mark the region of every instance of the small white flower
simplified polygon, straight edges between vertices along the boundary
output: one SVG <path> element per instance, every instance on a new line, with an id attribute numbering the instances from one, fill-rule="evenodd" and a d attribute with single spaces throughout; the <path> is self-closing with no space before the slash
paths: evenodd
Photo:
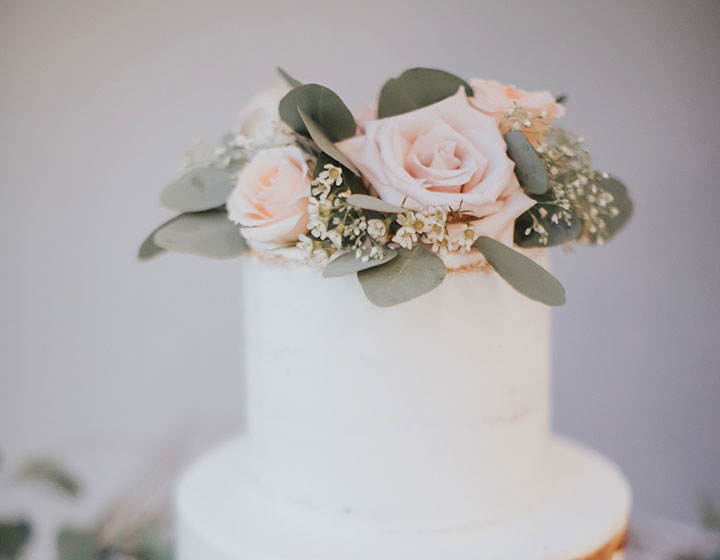
<path id="1" fill-rule="evenodd" d="M 309 257 L 311 254 L 313 249 L 314 243 L 312 239 L 303 234 L 299 235 L 299 240 L 297 244 L 297 247 L 304 251 Z"/>
<path id="2" fill-rule="evenodd" d="M 392 241 L 396 243 L 400 246 L 409 249 L 411 249 L 413 245 L 418 239 L 416 231 L 413 228 L 402 226 L 396 233 L 392 239 Z"/>
<path id="3" fill-rule="evenodd" d="M 328 231 L 326 236 L 331 242 L 335 248 L 340 249 L 342 245 L 342 237 L 341 233 L 336 230 Z"/>
<path id="4" fill-rule="evenodd" d="M 313 262 L 323 265 L 327 263 L 329 259 L 329 253 L 325 250 L 321 248 L 318 248 L 312 251 L 312 258 Z"/>
<path id="5" fill-rule="evenodd" d="M 370 236 L 375 239 L 379 239 L 384 237 L 387 233 L 387 229 L 385 224 L 382 220 L 376 219 L 371 219 L 368 223 L 368 227 L 367 229 Z"/>
<path id="6" fill-rule="evenodd" d="M 314 182 L 311 192 L 313 196 L 318 198 L 319 200 L 324 201 L 327 197 L 331 190 L 331 185 L 321 182 Z"/>
<path id="7" fill-rule="evenodd" d="M 318 178 L 323 181 L 327 181 L 330 185 L 335 184 L 333 185 L 337 186 L 341 185 L 343 181 L 342 174 L 342 169 L 331 164 L 326 164 L 323 171 L 318 175 Z"/>

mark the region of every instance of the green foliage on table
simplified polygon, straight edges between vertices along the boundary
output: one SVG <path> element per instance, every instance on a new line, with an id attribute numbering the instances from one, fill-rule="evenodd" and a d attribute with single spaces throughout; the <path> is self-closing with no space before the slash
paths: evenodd
<path id="1" fill-rule="evenodd" d="M 33 480 L 42 482 L 51 486 L 72 497 L 78 496 L 80 489 L 80 485 L 76 479 L 58 464 L 54 461 L 44 458 L 40 458 L 27 461 L 20 467 L 18 474 L 19 478 L 27 480 Z"/>
<path id="2" fill-rule="evenodd" d="M 32 534 L 32 530 L 28 521 L 22 520 L 0 520 L 0 560 L 14 560 L 20 557 Z"/>
<path id="3" fill-rule="evenodd" d="M 57 544 L 58 560 L 100 560 L 102 548 L 97 542 L 94 532 L 65 528 L 60 531 L 57 537 Z"/>

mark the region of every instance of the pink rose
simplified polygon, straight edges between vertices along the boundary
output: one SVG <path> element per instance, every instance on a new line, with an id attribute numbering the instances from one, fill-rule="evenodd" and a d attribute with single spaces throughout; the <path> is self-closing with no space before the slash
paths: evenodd
<path id="1" fill-rule="evenodd" d="M 260 151 L 244 168 L 240 174 L 236 185 L 227 202 L 228 216 L 230 220 L 242 226 L 241 231 L 244 237 L 251 242 L 282 244 L 296 242 L 301 234 L 306 232 L 309 219 L 307 212 L 311 178 L 307 164 L 300 149 L 295 146 L 284 146 Z"/>
<path id="2" fill-rule="evenodd" d="M 531 142 L 537 143 L 541 139 L 541 135 L 551 127 L 554 118 L 561 118 L 565 113 L 565 108 L 555 101 L 555 97 L 548 91 L 530 92 L 520 90 L 513 86 L 506 86 L 496 81 L 477 79 L 472 79 L 470 84 L 474 92 L 472 100 L 473 105 L 500 123 L 507 110 L 513 109 L 515 105 L 530 112 L 534 118 L 530 127 L 521 128 Z M 503 129 L 503 133 L 508 131 Z"/>
<path id="3" fill-rule="evenodd" d="M 338 143 L 339 147 L 360 170 L 382 200 L 416 210 L 421 210 L 430 206 L 463 210 L 481 219 L 472 226 L 477 231 L 487 230 L 496 238 L 503 237 L 516 218 L 536 202 L 522 192 L 513 172 L 514 164 L 506 155 L 506 145 L 495 120 L 472 107 L 464 91 L 461 87 L 456 95 L 430 106 L 389 118 L 364 122 L 364 134 Z"/>

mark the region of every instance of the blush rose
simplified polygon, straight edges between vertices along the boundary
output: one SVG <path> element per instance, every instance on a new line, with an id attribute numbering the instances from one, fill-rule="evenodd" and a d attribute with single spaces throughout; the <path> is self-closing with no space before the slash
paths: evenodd
<path id="1" fill-rule="evenodd" d="M 472 79 L 470 83 L 474 93 L 471 103 L 481 111 L 494 118 L 499 125 L 502 121 L 505 113 L 516 106 L 529 112 L 533 118 L 530 126 L 521 128 L 531 142 L 535 144 L 541 140 L 543 135 L 550 127 L 554 119 L 564 116 L 566 110 L 561 104 L 557 103 L 554 96 L 548 91 L 530 92 L 518 89 L 514 86 L 507 86 L 492 80 Z"/>
<path id="2" fill-rule="evenodd" d="M 310 191 L 311 174 L 301 150 L 293 145 L 262 150 L 245 166 L 238 178 L 236 186 L 227 201 L 228 216 L 230 220 L 240 225 L 243 236 L 250 242 L 281 244 L 296 242 L 301 234 L 306 232 L 309 219 L 307 210 Z"/>
<path id="3" fill-rule="evenodd" d="M 473 227 L 480 234 L 490 234 L 496 238 L 507 239 L 506 233 L 516 218 L 536 202 L 522 192 L 513 172 L 515 164 L 506 156 L 506 145 L 499 131 L 496 120 L 471 106 L 464 91 L 461 87 L 457 94 L 430 106 L 389 118 L 364 122 L 364 134 L 341 142 L 337 145 L 360 170 L 380 198 L 392 204 L 401 205 L 414 210 L 421 210 L 432 206 L 462 210 L 480 219 Z"/>

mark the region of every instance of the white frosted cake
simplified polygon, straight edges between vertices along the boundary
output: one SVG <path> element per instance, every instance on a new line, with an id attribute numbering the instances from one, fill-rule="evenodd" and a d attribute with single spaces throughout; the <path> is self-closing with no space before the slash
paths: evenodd
<path id="1" fill-rule="evenodd" d="M 566 291 L 548 270 L 550 246 L 599 245 L 614 237 L 629 219 L 633 205 L 622 182 L 595 168 L 581 138 L 553 124 L 565 111 L 562 96 L 526 91 L 485 79 L 466 80 L 439 69 L 413 68 L 384 83 L 376 102 L 353 114 L 336 93 L 320 84 L 303 83 L 280 70 L 285 85 L 258 93 L 242 112 L 238 125 L 217 147 L 201 144 L 188 158 L 184 175 L 164 189 L 160 201 L 180 213 L 155 230 L 139 249 L 142 260 L 170 251 L 220 258 L 242 257 L 246 426 L 243 434 L 196 461 L 176 487 L 178 560 L 618 560 L 623 554 L 631 495 L 624 477 L 610 462 L 591 451 L 550 434 L 549 307 L 566 303 Z"/>
<path id="2" fill-rule="evenodd" d="M 184 477 L 177 491 L 178 551 L 180 560 L 299 560 L 379 558 L 564 560 L 619 558 L 630 507 L 629 487 L 615 467 L 592 452 L 550 435 L 549 309 L 518 294 L 480 260 L 450 271 L 440 288 L 400 306 L 383 309 L 367 304 L 354 276 L 324 281 L 316 269 L 266 255 L 243 258 L 247 397 L 247 429 L 245 435 L 201 459 Z M 531 255 L 546 267 L 547 250 L 538 250 Z"/>

